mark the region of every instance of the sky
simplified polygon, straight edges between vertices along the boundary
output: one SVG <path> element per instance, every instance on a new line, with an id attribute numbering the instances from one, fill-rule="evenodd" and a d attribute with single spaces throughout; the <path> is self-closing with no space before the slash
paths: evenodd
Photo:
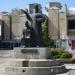
<path id="1" fill-rule="evenodd" d="M 67 6 L 73 8 L 71 7 L 75 7 L 75 0 L 0 0 L 0 11 L 11 11 L 11 9 L 16 8 L 23 8 L 24 9 L 27 4 L 32 3 L 38 3 L 42 4 L 43 11 L 45 11 L 45 9 L 44 9 L 47 2 L 53 2 L 57 1 L 62 3 L 62 5 L 67 4 Z"/>

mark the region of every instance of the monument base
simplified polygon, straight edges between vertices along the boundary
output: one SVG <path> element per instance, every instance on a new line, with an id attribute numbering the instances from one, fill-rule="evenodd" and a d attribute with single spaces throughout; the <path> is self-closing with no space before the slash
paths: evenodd
<path id="1" fill-rule="evenodd" d="M 59 60 L 55 60 L 47 59 L 48 57 L 49 51 L 50 53 L 50 48 L 15 48 L 12 50 L 0 50 L 0 60 L 1 58 L 0 65 L 0 75 L 47 75 L 58 74 L 66 72 L 66 69 L 64 65 L 59 62 Z"/>
<path id="2" fill-rule="evenodd" d="M 28 59 L 47 59 L 48 58 L 49 48 L 14 48 L 14 56 L 15 58 Z"/>
<path id="3" fill-rule="evenodd" d="M 64 65 L 62 65 L 58 60 L 54 61 L 56 60 L 41 59 L 25 59 L 27 60 L 23 59 L 8 59 L 8 61 L 4 66 L 3 64 L 1 68 L 0 66 L 0 72 L 1 70 L 0 75 L 46 75 L 59 74 L 64 73 L 68 70 L 66 70 Z"/>

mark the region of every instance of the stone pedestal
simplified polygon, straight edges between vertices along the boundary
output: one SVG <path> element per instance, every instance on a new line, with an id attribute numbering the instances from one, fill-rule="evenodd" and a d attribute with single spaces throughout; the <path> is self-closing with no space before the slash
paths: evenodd
<path id="1" fill-rule="evenodd" d="M 60 67 L 62 66 L 59 66 L 55 67 L 0 67 L 0 72 L 1 70 L 0 75 L 50 75 L 54 74 L 61 73 L 65 72 L 65 67 L 64 66 Z"/>
<path id="2" fill-rule="evenodd" d="M 47 59 L 48 58 L 49 48 L 14 48 L 14 56 L 15 58 L 28 59 Z"/>
<path id="3" fill-rule="evenodd" d="M 48 58 L 48 54 L 50 49 L 48 48 L 14 48 L 14 50 L 0 50 L 0 60 L 1 58 L 0 65 L 0 75 L 50 75 L 55 74 L 62 73 L 66 71 L 65 66 L 58 61 L 60 60 L 56 60 L 46 59 Z"/>

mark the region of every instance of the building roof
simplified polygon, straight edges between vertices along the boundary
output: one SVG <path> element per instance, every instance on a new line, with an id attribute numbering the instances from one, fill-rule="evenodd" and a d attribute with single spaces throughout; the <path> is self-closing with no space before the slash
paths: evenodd
<path id="1" fill-rule="evenodd" d="M 74 16 L 75 14 L 75 8 L 68 8 L 68 15 L 70 16 Z"/>

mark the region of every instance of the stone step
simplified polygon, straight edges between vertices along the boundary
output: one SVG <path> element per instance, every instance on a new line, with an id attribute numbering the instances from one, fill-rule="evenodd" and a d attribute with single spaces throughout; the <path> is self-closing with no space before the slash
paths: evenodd
<path id="1" fill-rule="evenodd" d="M 9 67 L 11 66 L 6 67 L 0 66 L 0 75 L 2 74 L 7 75 L 49 75 L 56 74 L 65 73 L 66 71 L 65 66 L 63 64 L 62 66 L 58 66 L 48 67 Z"/>
<path id="2" fill-rule="evenodd" d="M 58 60 L 54 60 L 42 59 L 5 59 L 5 61 L 1 62 L 0 65 L 4 66 L 8 66 L 21 67 L 47 67 L 54 66 L 58 66 L 62 65 Z M 2 60 L 4 60 L 3 58 Z"/>

